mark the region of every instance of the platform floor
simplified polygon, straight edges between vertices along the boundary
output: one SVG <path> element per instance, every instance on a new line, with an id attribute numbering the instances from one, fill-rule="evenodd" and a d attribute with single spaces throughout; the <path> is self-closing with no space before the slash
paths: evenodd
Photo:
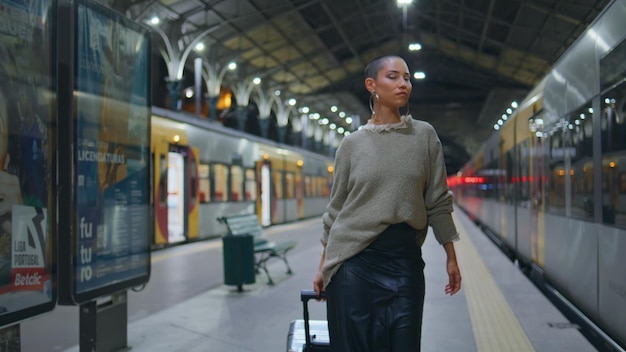
<path id="1" fill-rule="evenodd" d="M 183 245 L 154 252 L 151 280 L 142 292 L 128 292 L 128 342 L 133 351 L 196 351 L 201 352 L 286 351 L 287 334 L 292 320 L 302 318 L 299 290 L 311 288 L 314 274 L 319 262 L 321 219 L 316 218 L 295 223 L 271 227 L 265 230 L 267 237 L 276 241 L 290 238 L 298 240 L 298 245 L 288 256 L 294 273 L 287 276 L 283 262 L 275 261 L 269 267 L 276 285 L 268 286 L 265 274 L 257 275 L 255 284 L 245 286 L 242 294 L 235 287 L 223 285 L 221 239 Z M 422 352 L 459 351 L 465 352 L 596 351 L 579 332 L 459 209 L 453 215 L 462 239 L 455 244 L 463 278 L 463 286 L 461 292 L 451 297 L 443 294 L 447 278 L 445 267 L 445 253 L 430 233 L 423 247 L 427 285 L 422 338 Z M 21 323 L 22 351 L 79 351 L 78 307 L 58 307 L 52 313 Z M 311 319 L 325 319 L 325 304 L 311 302 Z"/>

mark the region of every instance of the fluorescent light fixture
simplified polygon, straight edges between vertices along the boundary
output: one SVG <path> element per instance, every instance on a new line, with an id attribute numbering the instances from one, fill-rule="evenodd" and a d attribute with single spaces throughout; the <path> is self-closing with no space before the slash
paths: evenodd
<path id="1" fill-rule="evenodd" d="M 422 49 L 422 45 L 418 43 L 411 43 L 410 45 L 409 43 L 408 49 L 411 51 L 418 51 Z"/>
<path id="2" fill-rule="evenodd" d="M 416 72 L 415 72 L 413 76 L 416 79 L 421 80 L 425 79 L 426 75 L 424 72 L 420 71 Z"/>

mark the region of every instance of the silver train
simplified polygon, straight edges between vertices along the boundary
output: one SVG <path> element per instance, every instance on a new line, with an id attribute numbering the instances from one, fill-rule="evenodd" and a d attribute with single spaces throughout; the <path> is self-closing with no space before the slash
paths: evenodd
<path id="1" fill-rule="evenodd" d="M 622 350 L 626 343 L 626 223 L 626 0 L 616 0 L 611 3 L 558 61 L 551 70 L 520 104 L 501 129 L 491 136 L 467 165 L 455 176 L 448 179 L 458 205 L 476 219 L 502 248 L 564 307 L 592 328 L 592 335 L 601 339 L 612 350 Z"/>
<path id="2" fill-rule="evenodd" d="M 278 224 L 321 215 L 327 203 L 333 175 L 333 158 L 298 148 L 277 143 L 225 127 L 220 123 L 194 117 L 188 114 L 153 107 L 151 120 L 153 169 L 154 245 L 158 247 L 174 243 L 214 237 L 226 233 L 226 227 L 217 221 L 218 216 L 255 212 L 263 226 Z"/>

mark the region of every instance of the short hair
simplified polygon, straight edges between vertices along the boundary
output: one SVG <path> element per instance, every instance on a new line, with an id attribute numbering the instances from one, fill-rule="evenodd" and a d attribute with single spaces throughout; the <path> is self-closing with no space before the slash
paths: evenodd
<path id="1" fill-rule="evenodd" d="M 404 60 L 403 58 L 398 55 L 389 54 L 391 55 L 386 55 L 377 57 L 370 61 L 370 63 L 366 66 L 364 71 L 365 79 L 369 78 L 376 79 L 379 71 L 383 68 L 385 61 L 392 58 L 398 58 Z"/>

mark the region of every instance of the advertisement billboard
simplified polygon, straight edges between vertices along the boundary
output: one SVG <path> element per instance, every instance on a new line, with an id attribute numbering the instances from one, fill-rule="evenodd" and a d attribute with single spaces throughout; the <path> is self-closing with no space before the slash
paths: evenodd
<path id="1" fill-rule="evenodd" d="M 56 298 L 55 254 L 53 196 L 56 191 L 54 187 L 54 135 L 56 95 L 54 48 L 54 2 L 43 0 L 0 0 L 0 327 L 49 311 L 55 307 Z"/>
<path id="2" fill-rule="evenodd" d="M 146 282 L 150 271 L 151 210 L 150 205 L 150 152 L 149 129 L 150 107 L 150 53 L 149 36 L 142 27 L 109 9 L 88 1 L 77 1 L 75 9 L 74 111 L 75 141 L 75 173 L 73 182 L 75 191 L 74 254 L 74 302 L 82 302 Z"/>

